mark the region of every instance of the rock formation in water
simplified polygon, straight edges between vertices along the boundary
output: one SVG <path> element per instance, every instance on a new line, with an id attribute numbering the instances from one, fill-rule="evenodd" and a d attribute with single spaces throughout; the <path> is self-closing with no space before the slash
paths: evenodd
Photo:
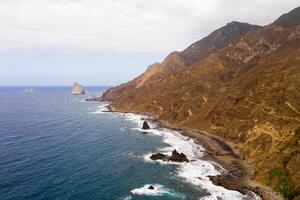
<path id="1" fill-rule="evenodd" d="M 177 162 L 189 162 L 189 161 L 186 156 L 186 155 L 182 153 L 178 153 L 175 149 L 174 151 L 173 149 L 171 157 L 169 159 L 170 161 Z"/>
<path id="2" fill-rule="evenodd" d="M 165 161 L 180 162 L 189 162 L 189 161 L 186 156 L 186 155 L 182 153 L 178 153 L 175 149 L 174 151 L 173 149 L 172 154 L 173 155 L 169 156 L 161 153 L 157 153 L 150 156 L 150 159 L 153 160 L 161 160 Z"/>
<path id="3" fill-rule="evenodd" d="M 150 157 L 151 160 L 159 160 L 168 161 L 168 156 L 161 153 L 155 153 L 157 154 L 152 154 Z"/>
<path id="4" fill-rule="evenodd" d="M 235 22 L 230 23 L 190 46 L 182 52 L 173 52 L 161 63 L 156 63 L 152 65 L 141 75 L 135 79 L 105 92 L 102 98 L 112 101 L 111 106 L 117 110 L 150 113 L 167 122 L 174 127 L 190 130 L 200 129 L 217 135 L 230 142 L 233 146 L 254 168 L 253 179 L 271 187 L 278 191 L 288 199 L 300 198 L 300 54 L 300 6 L 288 13 L 283 15 L 273 23 L 262 27 L 243 23 Z"/>
<path id="5" fill-rule="evenodd" d="M 76 82 L 73 84 L 72 90 L 72 94 L 75 95 L 80 95 L 85 94 L 85 90 L 83 86 Z"/>
<path id="6" fill-rule="evenodd" d="M 144 121 L 143 124 L 142 128 L 143 130 L 147 130 L 151 128 L 150 127 L 147 122 L 148 121 Z"/>
<path id="7" fill-rule="evenodd" d="M 99 97 L 93 95 L 89 98 L 85 99 L 85 101 L 98 101 L 99 102 L 103 100 L 101 99 L 103 98 Z"/>
<path id="8" fill-rule="evenodd" d="M 154 190 L 154 186 L 150 185 L 148 188 L 148 189 L 153 190 Z"/>

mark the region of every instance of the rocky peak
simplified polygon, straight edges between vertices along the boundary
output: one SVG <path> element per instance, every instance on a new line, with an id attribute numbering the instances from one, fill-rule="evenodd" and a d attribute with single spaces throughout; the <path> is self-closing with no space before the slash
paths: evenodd
<path id="1" fill-rule="evenodd" d="M 235 43 L 239 41 L 242 36 L 248 33 L 252 32 L 261 27 L 256 25 L 252 25 L 250 24 L 233 21 L 218 29 L 202 39 L 194 43 L 181 52 L 175 51 L 171 53 L 160 63 L 156 63 L 150 66 L 145 72 L 135 79 L 127 83 L 115 88 L 109 90 L 103 94 L 103 98 L 107 100 L 112 100 L 120 96 L 125 89 L 134 88 L 140 88 L 144 86 L 148 83 L 152 81 L 156 81 L 162 78 L 171 74 L 175 74 L 186 67 L 188 67 L 215 52 L 219 49 Z"/>
<path id="2" fill-rule="evenodd" d="M 183 69 L 197 62 L 221 48 L 228 46 L 229 44 L 236 43 L 240 39 L 242 35 L 252 32 L 261 27 L 256 25 L 252 25 L 250 24 L 233 21 L 217 30 L 200 40 L 194 43 L 187 48 L 181 52 L 176 51 L 172 52 L 164 59 L 162 63 L 157 63 L 152 66 L 136 80 L 136 88 L 139 88 L 144 85 L 147 81 L 161 78 L 169 74 L 174 74 Z"/>
<path id="3" fill-rule="evenodd" d="M 187 48 L 182 52 L 182 56 L 186 64 L 187 65 L 191 65 L 219 49 L 227 46 L 238 41 L 242 35 L 244 35 L 257 29 L 261 27 L 260 26 L 244 23 L 233 21 L 218 29 L 202 39 L 194 43 Z"/>
<path id="4" fill-rule="evenodd" d="M 289 27 L 293 26 L 300 25 L 300 6 L 291 11 L 282 15 L 276 20 L 272 23 L 275 25 L 277 25 L 283 27 Z"/>

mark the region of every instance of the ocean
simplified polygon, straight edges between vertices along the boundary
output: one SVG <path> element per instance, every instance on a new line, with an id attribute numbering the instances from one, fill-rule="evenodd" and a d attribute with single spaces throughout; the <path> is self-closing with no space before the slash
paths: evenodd
<path id="1" fill-rule="evenodd" d="M 214 185 L 209 180 L 207 176 L 220 174 L 224 169 L 209 162 L 200 159 L 206 151 L 203 147 L 195 143 L 192 139 L 182 136 L 176 131 L 163 128 L 156 128 L 156 124 L 150 123 L 151 130 L 144 134 L 140 129 L 145 116 L 128 113 L 119 113 L 105 112 L 107 103 L 89 102 L 84 100 L 92 94 L 99 95 L 108 88 L 104 87 L 87 87 L 88 95 L 72 96 L 70 87 L 33 87 L 33 92 L 26 92 L 24 87 L 0 87 L 0 200 L 32 200 L 64 199 L 121 200 L 188 199 L 226 199 L 230 200 L 239 199 L 259 199 L 259 197 L 252 197 Z M 168 162 L 150 161 L 149 156 L 153 153 L 161 152 L 170 154 L 173 149 L 184 152 L 192 162 L 179 164 Z M 150 185 L 154 185 L 154 190 L 147 189 Z"/>

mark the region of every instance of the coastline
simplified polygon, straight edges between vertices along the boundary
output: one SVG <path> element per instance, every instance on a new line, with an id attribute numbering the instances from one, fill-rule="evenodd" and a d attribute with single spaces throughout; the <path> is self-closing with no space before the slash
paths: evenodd
<path id="1" fill-rule="evenodd" d="M 157 119 L 157 118 L 149 113 L 136 112 L 132 112 L 124 111 L 116 109 L 109 105 L 104 106 L 109 110 L 107 112 L 129 113 L 149 116 L 144 120 L 150 121 L 156 124 L 158 128 L 165 128 L 176 131 L 182 135 L 193 139 L 195 143 L 200 145 L 204 147 L 206 153 L 201 159 L 205 160 L 210 162 L 216 166 L 219 165 L 226 169 L 228 173 L 222 173 L 221 175 L 213 176 L 209 177 L 213 184 L 224 187 L 229 190 L 233 190 L 238 191 L 243 194 L 251 194 L 252 192 L 258 195 L 264 200 L 284 200 L 284 198 L 278 193 L 272 190 L 271 188 L 251 179 L 253 173 L 253 169 L 246 161 L 242 159 L 238 152 L 236 152 L 234 148 L 223 139 L 207 132 L 198 130 L 182 129 L 172 126 L 169 122 Z"/>

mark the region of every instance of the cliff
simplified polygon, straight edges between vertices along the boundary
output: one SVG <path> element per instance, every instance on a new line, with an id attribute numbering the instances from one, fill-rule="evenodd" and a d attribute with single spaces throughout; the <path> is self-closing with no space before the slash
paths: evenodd
<path id="1" fill-rule="evenodd" d="M 236 22 L 230 23 L 187 48 L 182 52 L 173 52 L 161 63 L 157 63 L 148 68 L 146 72 L 137 78 L 127 83 L 109 90 L 103 95 L 104 99 L 112 101 L 112 107 L 118 110 L 152 113 L 159 119 L 167 121 L 173 126 L 190 130 L 204 130 L 222 137 L 231 144 L 255 169 L 253 178 L 278 191 L 287 199 L 300 198 L 300 84 L 300 6 L 289 13 L 283 15 L 272 24 L 262 27 Z"/>

